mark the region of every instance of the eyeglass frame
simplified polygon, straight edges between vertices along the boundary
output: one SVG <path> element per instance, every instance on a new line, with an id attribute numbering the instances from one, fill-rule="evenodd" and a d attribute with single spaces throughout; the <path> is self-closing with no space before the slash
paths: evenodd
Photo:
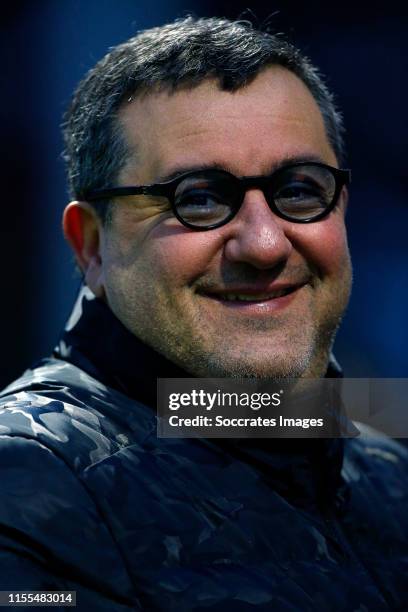
<path id="1" fill-rule="evenodd" d="M 191 229 L 202 231 L 214 229 L 224 226 L 235 217 L 243 203 L 246 192 L 250 189 L 261 189 L 271 211 L 279 217 L 290 222 L 304 224 L 318 221 L 327 216 L 336 207 L 342 188 L 351 182 L 351 169 L 340 169 L 317 161 L 299 161 L 281 166 L 269 175 L 238 177 L 228 171 L 220 169 L 203 168 L 203 170 L 194 170 L 183 173 L 170 180 L 154 184 L 137 186 L 124 186 L 85 191 L 80 198 L 89 202 L 98 200 L 135 195 L 141 195 L 166 197 L 170 203 L 173 214 L 183 225 Z M 185 220 L 179 215 L 175 201 L 175 196 L 178 185 L 187 178 L 206 172 L 216 172 L 233 178 L 241 187 L 242 198 L 239 203 L 231 203 L 231 213 L 222 221 L 206 226 L 199 226 L 192 224 Z M 271 190 L 280 173 L 290 168 L 302 167 L 300 166 L 310 166 L 323 168 L 329 171 L 335 179 L 335 188 L 331 202 L 324 211 L 314 217 L 302 219 L 295 219 L 282 212 L 277 206 L 273 198 L 267 197 L 265 193 L 267 188 Z"/>

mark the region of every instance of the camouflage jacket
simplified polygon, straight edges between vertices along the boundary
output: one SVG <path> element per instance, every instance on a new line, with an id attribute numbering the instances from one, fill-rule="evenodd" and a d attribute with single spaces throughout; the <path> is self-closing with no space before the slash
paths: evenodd
<path id="1" fill-rule="evenodd" d="M 363 436 L 350 440 L 251 440 L 157 439 L 154 406 L 156 376 L 187 376 L 128 333 L 105 305 L 84 290 L 79 299 L 54 355 L 40 363 L 3 391 L 0 398 L 0 590 L 74 590 L 77 594 L 77 609 L 87 611 L 163 610 L 167 612 L 212 611 L 334 612 L 408 610 L 408 536 L 407 451 L 397 443 L 380 436 Z"/>

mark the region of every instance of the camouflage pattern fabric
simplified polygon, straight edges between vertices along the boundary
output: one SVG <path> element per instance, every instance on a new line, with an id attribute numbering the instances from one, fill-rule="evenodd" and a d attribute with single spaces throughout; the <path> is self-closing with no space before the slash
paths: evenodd
<path id="1" fill-rule="evenodd" d="M 0 400 L 0 590 L 77 590 L 77 609 L 87 611 L 155 610 L 168 612 L 213 611 L 334 612 L 408 610 L 408 534 L 408 451 L 396 442 L 368 432 L 353 440 L 221 440 L 157 439 L 154 406 L 155 376 L 183 374 L 129 334 L 106 307 L 84 288 L 53 357 L 47 358 L 2 392 Z"/>

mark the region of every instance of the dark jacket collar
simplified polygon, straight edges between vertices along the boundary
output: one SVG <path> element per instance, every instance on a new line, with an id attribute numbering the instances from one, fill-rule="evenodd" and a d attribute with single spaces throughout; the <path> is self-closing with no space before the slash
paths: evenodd
<path id="1" fill-rule="evenodd" d="M 142 342 L 127 330 L 104 302 L 96 298 L 88 288 L 83 286 L 80 291 L 71 315 L 60 340 L 54 351 L 54 356 L 72 363 L 106 385 L 120 391 L 131 398 L 155 409 L 157 378 L 190 378 L 189 374 Z M 342 482 L 340 475 L 343 458 L 343 439 L 287 439 L 259 440 L 211 440 L 214 444 L 257 467 L 278 491 L 288 498 L 295 498 L 297 503 L 311 509 L 315 506 L 339 505 Z M 341 377 L 342 373 L 335 359 L 331 358 L 326 377 Z"/>
<path id="2" fill-rule="evenodd" d="M 54 351 L 54 356 L 59 357 L 76 365 L 105 384 L 153 408 L 156 408 L 156 394 L 157 378 L 187 378 L 191 376 L 134 336 L 127 330 L 102 300 L 96 298 L 87 287 L 82 286 L 75 304 L 58 344 Z"/>

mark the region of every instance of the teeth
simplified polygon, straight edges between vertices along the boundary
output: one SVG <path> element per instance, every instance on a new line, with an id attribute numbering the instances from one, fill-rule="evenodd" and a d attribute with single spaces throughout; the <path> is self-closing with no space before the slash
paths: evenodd
<path id="1" fill-rule="evenodd" d="M 289 289 L 282 290 L 273 292 L 254 295 L 241 294 L 229 293 L 223 295 L 222 298 L 227 301 L 237 301 L 256 302 L 269 299 L 277 298 L 281 297 L 289 292 Z"/>

